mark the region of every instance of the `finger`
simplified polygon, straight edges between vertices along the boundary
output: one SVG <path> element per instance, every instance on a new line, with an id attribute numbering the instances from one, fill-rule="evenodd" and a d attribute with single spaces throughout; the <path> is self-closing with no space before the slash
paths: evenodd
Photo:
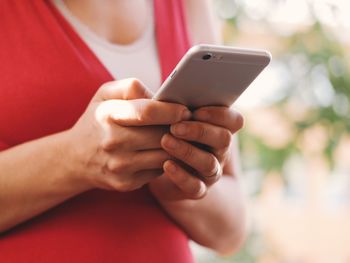
<path id="1" fill-rule="evenodd" d="M 183 169 L 173 161 L 168 160 L 164 164 L 163 169 L 164 167 L 164 174 L 169 177 L 174 184 L 185 194 L 187 198 L 194 199 L 199 199 L 204 197 L 207 191 L 206 185 L 198 178 L 193 176 Z"/>
<path id="2" fill-rule="evenodd" d="M 187 198 L 181 190 L 176 184 L 174 184 L 170 178 L 168 173 L 164 173 L 163 176 L 160 176 L 156 178 L 150 182 L 149 187 L 153 195 L 154 195 L 159 199 L 166 201 L 172 201 L 170 202 L 177 201 L 187 199 Z"/>
<path id="3" fill-rule="evenodd" d="M 108 171 L 114 174 L 133 174 L 143 170 L 162 169 L 164 162 L 170 158 L 169 154 L 162 150 L 151 150 L 149 151 L 142 151 L 134 153 L 124 154 L 121 158 L 120 152 L 110 156 L 110 158 L 107 163 L 107 167 Z"/>
<path id="4" fill-rule="evenodd" d="M 151 170 L 158 169 L 162 170 L 164 162 L 170 159 L 171 157 L 168 153 L 163 150 L 153 150 L 149 151 L 145 151 L 137 152 L 132 159 L 134 173 L 144 170 Z"/>
<path id="5" fill-rule="evenodd" d="M 141 187 L 150 182 L 156 178 L 161 176 L 163 173 L 163 168 L 161 169 L 156 169 L 144 170 L 136 172 L 133 176 L 134 179 L 140 186 Z"/>
<path id="6" fill-rule="evenodd" d="M 214 149 L 226 149 L 230 146 L 232 138 L 232 134 L 228 129 L 207 123 L 196 121 L 186 121 L 171 125 L 170 131 L 173 135 L 183 140 L 195 142 L 203 144 L 209 146 Z"/>
<path id="7" fill-rule="evenodd" d="M 162 137 L 161 143 L 162 147 L 172 156 L 181 161 L 192 168 L 197 171 L 199 175 L 203 177 L 203 178 L 207 184 L 211 184 L 217 181 L 221 175 L 221 167 L 216 157 L 211 153 L 202 150 L 185 141 L 176 138 L 169 134 L 167 134 Z"/>
<path id="8" fill-rule="evenodd" d="M 133 78 L 129 78 L 127 79 L 123 79 L 121 80 L 108 82 L 102 85 L 97 94 L 100 100 L 109 100 L 114 99 L 129 100 L 143 98 L 151 98 L 152 94 L 140 80 Z"/>
<path id="9" fill-rule="evenodd" d="M 115 175 L 113 174 L 107 178 L 107 182 L 110 188 L 123 192 L 133 191 L 138 189 L 142 187 L 146 184 L 153 180 L 161 175 L 162 175 L 163 171 L 162 169 L 155 169 L 153 170 L 148 170 L 140 171 L 132 175 L 131 178 L 127 176 L 124 177 L 126 178 L 121 178 L 120 175 Z"/>
<path id="10" fill-rule="evenodd" d="M 168 125 L 176 123 L 183 120 L 188 120 L 191 116 L 191 112 L 184 106 L 179 104 L 162 102 L 148 99 L 138 99 L 136 100 L 112 100 L 101 103 L 96 110 L 96 117 L 99 119 L 104 119 L 107 115 L 109 120 L 119 125 L 126 126 L 134 126 L 157 125 Z"/>
<path id="11" fill-rule="evenodd" d="M 111 124 L 104 139 L 102 143 L 102 148 L 107 151 L 137 151 L 157 149 L 161 148 L 160 142 L 163 135 L 167 133 L 169 130 L 168 126 L 151 126 L 131 127 L 127 127 L 119 126 L 115 124 Z"/>
<path id="12" fill-rule="evenodd" d="M 196 120 L 213 124 L 228 129 L 233 133 L 237 131 L 243 127 L 244 120 L 243 119 L 242 115 L 236 111 L 227 107 L 219 107 L 211 106 L 209 107 L 204 107 L 197 110 L 193 113 L 193 118 Z"/>

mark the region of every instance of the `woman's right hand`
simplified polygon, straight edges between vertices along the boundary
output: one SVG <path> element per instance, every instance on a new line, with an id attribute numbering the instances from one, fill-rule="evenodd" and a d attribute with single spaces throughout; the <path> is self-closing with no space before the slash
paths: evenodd
<path id="1" fill-rule="evenodd" d="M 68 132 L 70 151 L 69 160 L 76 176 L 90 189 L 94 188 L 111 189 L 121 191 L 130 191 L 141 187 L 157 176 L 161 175 L 163 163 L 171 157 L 161 148 L 160 142 L 163 135 L 169 131 L 169 125 L 191 118 L 191 113 L 184 105 L 155 101 L 151 99 L 151 93 L 145 88 L 141 82 L 135 79 L 125 79 L 104 84 L 97 92 L 89 104 L 86 110 L 78 121 Z"/>

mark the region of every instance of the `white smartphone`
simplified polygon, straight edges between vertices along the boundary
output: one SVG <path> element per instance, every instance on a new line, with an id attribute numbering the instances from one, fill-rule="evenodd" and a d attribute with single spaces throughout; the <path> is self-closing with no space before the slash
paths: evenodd
<path id="1" fill-rule="evenodd" d="M 270 62 L 271 56 L 269 52 L 264 50 L 250 49 L 213 45 L 204 45 L 200 44 L 191 48 L 181 60 L 173 71 L 164 82 L 153 98 L 162 101 L 179 103 L 187 106 L 192 109 L 198 108 L 204 106 L 231 106 L 234 102 Z"/>

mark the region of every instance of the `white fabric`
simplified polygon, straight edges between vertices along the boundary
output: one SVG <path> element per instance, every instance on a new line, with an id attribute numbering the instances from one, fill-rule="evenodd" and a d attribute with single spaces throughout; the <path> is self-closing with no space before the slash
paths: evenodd
<path id="1" fill-rule="evenodd" d="M 130 44 L 126 45 L 121 45 L 113 44 L 100 37 L 91 30 L 70 12 L 62 0 L 52 0 L 53 3 L 78 34 L 85 42 L 115 79 L 120 79 L 132 77 L 140 79 L 148 88 L 154 92 L 161 86 L 161 73 L 158 58 L 157 47 L 154 28 L 153 1 L 149 0 L 149 16 L 147 28 L 141 38 Z"/>

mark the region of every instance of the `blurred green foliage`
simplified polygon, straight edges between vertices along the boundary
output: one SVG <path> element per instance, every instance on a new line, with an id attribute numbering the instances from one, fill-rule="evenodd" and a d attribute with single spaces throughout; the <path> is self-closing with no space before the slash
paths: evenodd
<path id="1" fill-rule="evenodd" d="M 347 51 L 343 44 L 339 42 L 335 36 L 334 32 L 320 22 L 315 14 L 314 5 L 309 4 L 309 10 L 315 22 L 305 30 L 297 31 L 288 36 L 272 31 L 273 36 L 280 44 L 281 49 L 273 58 L 275 64 L 278 63 L 280 67 L 284 67 L 290 81 L 284 88 L 284 95 L 277 100 L 272 107 L 277 107 L 281 113 L 293 125 L 294 137 L 289 144 L 281 148 L 272 147 L 247 130 L 241 132 L 241 142 L 242 160 L 250 159 L 247 165 L 251 165 L 251 159 L 256 160 L 255 167 L 260 167 L 265 173 L 276 171 L 283 175 L 283 166 L 292 155 L 301 150 L 300 145 L 296 144 L 306 131 L 316 125 L 321 125 L 326 131 L 328 136 L 324 153 L 330 164 L 334 164 L 333 152 L 343 135 L 350 133 L 350 75 Z M 248 19 L 241 1 L 222 1 L 223 2 L 232 2 L 231 7 L 235 7 L 235 16 L 226 20 L 231 29 L 231 39 L 238 38 L 240 34 L 239 25 L 241 20 Z M 305 108 L 305 116 L 299 120 L 294 120 L 289 108 L 289 101 L 297 102 L 298 107 Z M 262 17 L 259 22 L 268 25 L 266 18 Z M 273 3 L 280 1 L 269 1 L 273 11 Z M 251 157 L 254 151 L 255 156 Z"/>
<path id="2" fill-rule="evenodd" d="M 320 125 L 327 133 L 324 150 L 321 154 L 328 159 L 330 170 L 335 162 L 333 153 L 343 136 L 350 134 L 350 87 L 349 52 L 345 46 L 337 38 L 334 31 L 319 20 L 313 1 L 309 1 L 309 10 L 313 23 L 290 34 L 273 31 L 269 25 L 268 16 L 263 16 L 253 23 L 265 24 L 267 28 L 272 30 L 268 33 L 279 43 L 280 49 L 273 56 L 273 64 L 283 67 L 288 81 L 283 88 L 283 95 L 278 97 L 269 107 L 276 109 L 291 124 L 293 137 L 288 143 L 280 147 L 273 147 L 247 128 L 240 133 L 240 144 L 244 169 L 250 169 L 259 168 L 264 175 L 274 171 L 284 177 L 284 167 L 288 160 L 296 154 L 302 155 L 301 139 L 310 128 Z M 239 38 L 241 33 L 240 28 L 241 21 L 250 19 L 244 7 L 244 1 L 226 0 L 216 0 L 219 14 L 224 13 L 229 30 L 228 43 L 234 44 L 234 40 Z M 264 248 L 259 236 L 253 229 L 245 245 L 240 252 L 233 257 L 211 259 L 211 262 L 233 262 L 248 263 L 255 262 Z M 301 117 L 295 118 L 290 107 L 300 107 L 304 112 Z M 283 0 L 268 0 L 272 13 L 274 8 L 274 4 Z M 254 194 L 259 194 L 259 186 L 257 189 Z M 335 8 L 331 7 L 336 17 Z"/>
<path id="3" fill-rule="evenodd" d="M 305 83 L 310 83 L 310 76 L 312 76 L 312 71 L 318 68 L 323 70 L 322 74 L 324 78 L 311 85 L 306 85 L 302 87 L 310 90 L 311 99 L 315 100 L 317 104 L 310 108 L 306 117 L 302 120 L 294 123 L 297 131 L 296 137 L 301 135 L 306 129 L 316 124 L 322 124 L 328 130 L 328 139 L 325 154 L 330 163 L 334 164 L 333 151 L 339 142 L 341 136 L 350 132 L 350 109 L 349 105 L 350 97 L 350 74 L 347 62 L 344 48 L 339 42 L 335 41 L 335 38 L 331 32 L 326 30 L 322 24 L 317 21 L 306 32 L 296 33 L 286 40 L 285 49 L 285 53 L 280 59 L 290 68 L 293 66 L 288 63 L 289 56 L 301 55 L 306 58 L 307 70 L 303 76 Z M 329 81 L 330 87 L 333 91 L 326 95 L 331 97 L 325 105 L 317 101 L 316 94 L 318 85 L 322 85 L 322 81 Z M 287 100 L 292 96 L 298 96 L 299 89 L 291 86 L 288 96 L 284 99 Z M 280 108 L 283 110 L 283 103 Z"/>

